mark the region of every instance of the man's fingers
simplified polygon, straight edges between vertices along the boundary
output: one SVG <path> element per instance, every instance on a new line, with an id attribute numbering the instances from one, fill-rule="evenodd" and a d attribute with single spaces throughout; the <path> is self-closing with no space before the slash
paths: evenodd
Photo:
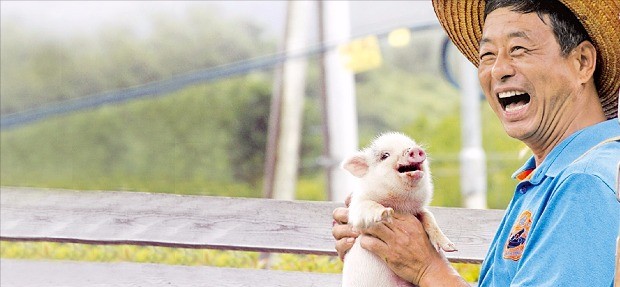
<path id="1" fill-rule="evenodd" d="M 376 223 L 365 229 L 361 230 L 362 233 L 370 235 L 384 241 L 392 236 L 393 236 L 394 232 L 393 227 L 394 229 L 393 223 L 385 222 L 379 222 L 381 223 Z"/>
<path id="2" fill-rule="evenodd" d="M 349 211 L 348 213 L 348 208 L 343 207 L 339 207 L 335 209 L 334 208 L 333 215 L 334 220 L 340 224 L 346 224 L 348 221 L 348 217 Z"/>
<path id="3" fill-rule="evenodd" d="M 348 216 L 349 212 L 348 208 L 342 207 L 337 207 L 333 212 L 333 216 L 334 220 L 332 228 L 332 232 L 333 236 L 336 240 L 336 250 L 341 260 L 344 260 L 345 255 L 352 247 L 355 241 L 355 238 L 360 234 L 354 231 L 352 227 L 348 225 Z"/>
<path id="4" fill-rule="evenodd" d="M 346 237 L 336 241 L 336 250 L 340 258 L 340 259 L 344 261 L 345 254 L 351 249 L 354 244 L 356 239 L 353 237 Z"/>
<path id="5" fill-rule="evenodd" d="M 411 220 L 416 219 L 419 221 L 416 216 L 408 213 L 394 213 L 393 218 L 393 219 L 403 221 L 407 221 Z"/>
<path id="6" fill-rule="evenodd" d="M 349 207 L 352 197 L 352 193 L 351 193 L 346 197 L 345 202 L 345 206 L 348 207 Z"/>
<path id="7" fill-rule="evenodd" d="M 344 224 L 340 224 L 332 227 L 332 234 L 335 239 L 338 240 L 348 237 L 356 237 L 360 234 L 357 232 L 355 232 L 351 226 Z"/>
<path id="8" fill-rule="evenodd" d="M 388 251 L 389 253 L 388 246 L 385 242 L 380 239 L 373 236 L 363 236 L 359 238 L 361 247 L 373 253 L 383 259 L 387 258 Z"/>
<path id="9" fill-rule="evenodd" d="M 352 248 L 356 239 L 359 235 L 359 233 L 355 232 L 352 227 L 346 224 L 340 224 L 332 226 L 332 233 L 334 237 L 337 241 L 335 247 L 340 259 L 344 261 L 344 257 L 347 252 Z"/>

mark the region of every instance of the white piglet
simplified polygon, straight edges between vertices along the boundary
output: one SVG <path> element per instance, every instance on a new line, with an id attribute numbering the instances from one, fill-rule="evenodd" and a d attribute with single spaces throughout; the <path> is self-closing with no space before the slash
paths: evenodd
<path id="1" fill-rule="evenodd" d="M 420 219 L 431 242 L 437 248 L 446 251 L 456 251 L 455 245 L 445 236 L 438 226 L 432 214 L 426 209 L 431 199 L 433 192 L 433 187 L 429 165 L 425 151 L 412 139 L 401 133 L 392 132 L 383 134 L 374 140 L 370 146 L 360 151 L 343 162 L 341 166 L 360 180 L 360 189 L 352 193 L 349 208 L 349 224 L 358 229 L 365 228 L 377 222 L 384 220 L 390 220 L 394 212 L 414 214 Z M 355 244 L 348 252 L 344 261 L 342 287 L 371 287 L 414 286 L 410 283 L 406 282 L 391 271 L 383 260 L 360 246 L 360 240 L 356 240 Z"/>

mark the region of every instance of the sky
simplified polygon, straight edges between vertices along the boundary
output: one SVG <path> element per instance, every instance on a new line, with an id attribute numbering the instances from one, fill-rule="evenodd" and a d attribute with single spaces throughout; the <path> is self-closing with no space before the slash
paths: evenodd
<path id="1" fill-rule="evenodd" d="M 145 29 L 149 15 L 156 13 L 160 13 L 174 17 L 183 17 L 188 7 L 201 6 L 212 7 L 231 17 L 247 17 L 264 26 L 268 33 L 280 33 L 285 22 L 286 2 L 282 1 L 0 1 L 2 19 L 16 19 L 21 23 L 39 28 L 46 32 L 61 34 L 85 33 L 98 30 L 108 25 L 115 24 L 123 24 L 138 30 Z M 430 1 L 350 1 L 352 35 L 420 22 L 436 21 Z"/>
<path id="2" fill-rule="evenodd" d="M 175 17 L 182 17 L 190 1 L 105 1 L 2 1 L 1 13 L 2 19 L 12 19 L 50 33 L 64 34 L 83 33 L 98 30 L 108 25 L 124 25 L 139 29 L 146 24 L 149 15 L 156 13 L 163 13 Z"/>

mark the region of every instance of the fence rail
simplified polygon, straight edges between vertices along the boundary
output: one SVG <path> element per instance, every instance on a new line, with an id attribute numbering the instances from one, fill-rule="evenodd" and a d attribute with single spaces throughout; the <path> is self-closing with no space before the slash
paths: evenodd
<path id="1" fill-rule="evenodd" d="M 328 255 L 336 255 L 331 230 L 333 209 L 343 204 L 332 202 L 289 201 L 267 199 L 200 196 L 188 196 L 131 192 L 54 190 L 1 187 L 0 192 L 0 241 L 42 241 L 96 244 L 128 244 L 156 246 Z M 42 282 L 71 286 L 84 286 L 78 283 L 106 279 L 105 274 L 112 276 L 103 281 L 114 283 L 143 279 L 139 274 L 149 278 L 183 285 L 188 275 L 194 283 L 211 278 L 217 278 L 218 282 L 237 282 L 243 278 L 253 286 L 339 286 L 339 276 L 335 274 L 313 274 L 298 272 L 207 267 L 189 267 L 158 264 L 14 260 L 2 259 L 2 285 L 18 282 L 35 286 Z M 451 262 L 481 263 L 503 213 L 499 210 L 480 210 L 432 207 L 431 211 L 446 234 L 458 247 L 460 251 L 446 254 Z M 28 277 L 27 270 L 42 270 L 39 274 L 50 274 L 39 280 Z M 225 283 L 207 286 L 234 286 Z M 278 285 L 273 282 L 289 283 L 294 285 Z"/>

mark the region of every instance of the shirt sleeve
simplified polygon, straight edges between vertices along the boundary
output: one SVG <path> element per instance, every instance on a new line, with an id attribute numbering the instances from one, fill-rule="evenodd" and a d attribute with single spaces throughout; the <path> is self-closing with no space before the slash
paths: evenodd
<path id="1" fill-rule="evenodd" d="M 614 191 L 604 181 L 597 177 L 589 174 L 572 174 L 559 184 L 551 194 L 543 211 L 535 224 L 533 223 L 527 243 L 511 286 L 610 286 L 614 276 L 615 254 L 615 246 L 620 218 L 620 203 L 616 200 Z"/>

